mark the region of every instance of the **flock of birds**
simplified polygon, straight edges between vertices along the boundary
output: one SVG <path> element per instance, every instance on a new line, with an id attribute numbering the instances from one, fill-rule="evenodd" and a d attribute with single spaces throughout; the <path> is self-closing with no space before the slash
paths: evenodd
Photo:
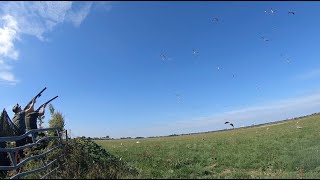
<path id="1" fill-rule="evenodd" d="M 163 63 L 164 62 L 171 60 L 165 53 L 161 52 L 160 56 Z M 280 54 L 281 57 L 285 59 L 286 63 L 291 63 L 291 59 L 287 56 L 283 54 Z M 211 19 L 212 24 L 213 23 L 218 23 L 222 22 L 220 18 L 216 17 L 215 17 Z M 195 56 L 197 56 L 199 55 L 199 51 L 197 49 L 193 48 L 192 50 L 192 54 Z M 260 36 L 261 40 L 266 42 L 271 41 L 271 39 L 264 36 Z M 181 94 L 175 93 L 175 95 L 179 103 L 180 103 L 182 98 Z M 266 13 L 270 13 L 273 14 L 277 12 L 271 8 L 271 9 L 263 11 Z M 227 121 L 223 124 L 228 124 L 233 128 L 234 128 L 234 124 Z M 295 12 L 291 11 L 289 11 L 288 14 L 291 15 L 295 15 Z M 217 69 L 219 72 L 222 68 L 218 66 L 217 65 Z M 257 88 L 255 89 L 260 90 L 260 87 L 258 86 L 255 87 Z M 235 74 L 232 74 L 232 78 L 235 78 Z"/>
<path id="2" fill-rule="evenodd" d="M 232 126 L 233 129 L 234 127 L 233 123 L 231 123 L 227 121 L 223 124 L 230 124 L 228 125 Z"/>

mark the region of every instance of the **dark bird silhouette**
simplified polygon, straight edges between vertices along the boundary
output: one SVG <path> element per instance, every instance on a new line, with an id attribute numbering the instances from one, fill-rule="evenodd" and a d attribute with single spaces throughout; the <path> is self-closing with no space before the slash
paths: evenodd
<path id="1" fill-rule="evenodd" d="M 234 129 L 234 126 L 231 122 L 230 124 Z"/>
<path id="2" fill-rule="evenodd" d="M 295 13 L 293 12 L 288 12 L 288 14 L 292 14 L 295 15 Z"/>
<path id="3" fill-rule="evenodd" d="M 231 123 L 229 122 L 225 122 L 225 124 Z"/>
<path id="4" fill-rule="evenodd" d="M 270 40 L 263 36 L 260 38 L 264 41 L 268 41 Z"/>

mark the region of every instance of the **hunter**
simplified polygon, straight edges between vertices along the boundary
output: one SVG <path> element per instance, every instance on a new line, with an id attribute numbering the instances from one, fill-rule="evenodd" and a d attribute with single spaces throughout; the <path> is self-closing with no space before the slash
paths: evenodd
<path id="1" fill-rule="evenodd" d="M 27 113 L 25 118 L 26 126 L 27 131 L 34 129 L 38 129 L 37 125 L 37 121 L 38 117 L 42 117 L 44 115 L 45 111 L 46 104 L 45 103 L 42 107 L 42 111 L 40 113 L 39 110 L 33 111 L 29 113 Z M 34 134 L 37 135 L 37 133 Z"/>
<path id="2" fill-rule="evenodd" d="M 15 114 L 13 118 L 13 122 L 15 125 L 17 129 L 17 136 L 18 136 L 22 135 L 26 133 L 26 121 L 25 123 L 26 114 L 32 113 L 34 110 L 34 105 L 36 101 L 34 98 L 31 104 L 26 110 L 22 110 L 20 105 L 18 104 L 15 105 L 12 110 Z M 26 138 L 22 138 L 24 139 L 18 140 L 16 142 L 16 147 L 22 146 L 26 144 Z M 23 151 L 21 150 L 20 149 L 19 154 L 22 158 L 23 156 Z"/>

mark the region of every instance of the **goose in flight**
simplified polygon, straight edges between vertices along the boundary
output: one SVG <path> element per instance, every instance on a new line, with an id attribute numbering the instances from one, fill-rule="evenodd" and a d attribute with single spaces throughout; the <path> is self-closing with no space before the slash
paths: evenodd
<path id="1" fill-rule="evenodd" d="M 272 14 L 276 12 L 276 11 L 271 8 L 270 10 L 270 14 L 271 12 Z M 269 11 L 267 10 L 263 11 L 266 13 Z"/>
<path id="2" fill-rule="evenodd" d="M 264 41 L 269 41 L 269 39 L 264 36 L 263 36 L 260 38 Z"/>
<path id="3" fill-rule="evenodd" d="M 286 55 L 282 54 L 280 54 L 282 55 L 280 56 L 285 58 L 287 63 L 289 64 L 291 62 L 291 58 Z"/>
<path id="4" fill-rule="evenodd" d="M 214 22 L 219 22 L 219 19 L 216 17 L 211 20 Z"/>
<path id="5" fill-rule="evenodd" d="M 197 51 L 195 50 L 197 49 L 192 49 L 194 55 L 198 55 L 199 52 Z"/>
<path id="6" fill-rule="evenodd" d="M 177 97 L 178 102 L 181 102 L 181 95 L 177 93 L 175 93 L 176 99 Z"/>
<path id="7" fill-rule="evenodd" d="M 290 58 L 287 58 L 286 61 L 288 64 L 292 61 L 291 60 Z"/>
<path id="8" fill-rule="evenodd" d="M 234 129 L 234 126 L 231 122 L 230 124 Z"/>
<path id="9" fill-rule="evenodd" d="M 160 56 L 163 61 L 167 59 L 165 55 L 161 53 L 161 55 Z"/>
<path id="10" fill-rule="evenodd" d="M 275 11 L 271 8 L 270 12 L 273 13 L 275 13 Z"/>

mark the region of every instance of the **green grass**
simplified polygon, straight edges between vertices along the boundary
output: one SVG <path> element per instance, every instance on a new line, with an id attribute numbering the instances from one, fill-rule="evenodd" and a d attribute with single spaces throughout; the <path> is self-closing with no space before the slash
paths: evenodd
<path id="1" fill-rule="evenodd" d="M 236 129 L 228 131 L 169 137 L 141 139 L 103 140 L 96 140 L 97 143 L 107 149 L 107 151 L 133 166 L 139 170 L 139 175 L 135 178 L 292 178 L 296 179 L 301 178 L 320 178 L 320 115 L 315 115 L 307 117 L 258 127 Z M 301 125 L 302 129 L 296 127 Z"/>

